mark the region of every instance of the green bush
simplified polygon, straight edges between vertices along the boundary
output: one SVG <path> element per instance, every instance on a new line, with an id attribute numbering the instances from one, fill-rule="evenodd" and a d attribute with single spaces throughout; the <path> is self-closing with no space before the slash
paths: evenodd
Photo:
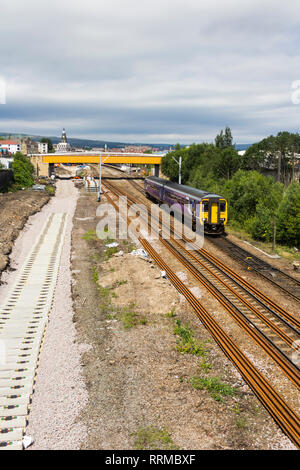
<path id="1" fill-rule="evenodd" d="M 287 189 L 279 206 L 278 213 L 278 217 L 277 240 L 282 243 L 292 246 L 300 247 L 300 183 L 292 183 Z"/>
<path id="2" fill-rule="evenodd" d="M 12 163 L 12 167 L 14 174 L 14 181 L 15 179 L 14 189 L 18 190 L 24 188 L 28 188 L 34 184 L 34 177 L 33 179 L 34 168 L 29 159 L 19 152 L 14 155 L 14 160 Z"/>
<path id="3" fill-rule="evenodd" d="M 276 241 L 285 245 L 300 247 L 300 183 L 291 183 L 286 190 L 281 182 L 275 183 L 272 177 L 266 177 L 257 170 L 262 170 L 267 165 L 275 167 L 278 160 L 278 152 L 282 152 L 282 169 L 281 180 L 287 183 L 294 167 L 294 154 L 300 144 L 300 138 L 298 134 L 280 133 L 275 137 L 271 137 L 251 146 L 243 157 L 238 154 L 231 144 L 224 147 L 206 143 L 194 144 L 187 148 L 182 148 L 178 143 L 174 151 L 169 153 L 162 161 L 162 172 L 173 181 L 178 181 L 178 164 L 174 159 L 179 160 L 180 155 L 182 159 L 182 182 L 196 188 L 225 196 L 228 202 L 228 220 L 231 227 L 248 232 L 255 239 L 268 242 L 272 241 L 274 232 L 274 223 L 277 231 Z M 225 137 L 222 132 L 219 136 L 224 140 Z M 288 153 L 284 154 L 287 148 Z"/>
<path id="4" fill-rule="evenodd" d="M 246 230 L 250 233 L 253 238 L 258 240 L 265 241 L 271 241 L 273 237 L 273 212 L 262 204 L 258 204 L 256 212 L 256 216 L 246 222 L 245 225 Z"/>
<path id="5" fill-rule="evenodd" d="M 55 186 L 50 185 L 46 185 L 45 189 L 47 193 L 51 196 L 54 196 L 55 194 L 56 189 Z"/>

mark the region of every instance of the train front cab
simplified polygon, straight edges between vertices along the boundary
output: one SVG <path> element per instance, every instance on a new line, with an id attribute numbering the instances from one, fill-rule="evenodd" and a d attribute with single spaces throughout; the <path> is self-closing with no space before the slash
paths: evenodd
<path id="1" fill-rule="evenodd" d="M 211 197 L 207 199 L 202 199 L 200 206 L 200 223 L 204 223 L 204 232 L 207 234 L 211 234 L 218 235 L 223 233 L 225 226 L 227 222 L 227 201 L 223 198 L 213 198 Z"/>

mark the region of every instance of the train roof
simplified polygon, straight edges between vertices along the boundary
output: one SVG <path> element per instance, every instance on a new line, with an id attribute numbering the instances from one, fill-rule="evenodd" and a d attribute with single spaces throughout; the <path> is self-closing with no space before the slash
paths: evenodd
<path id="1" fill-rule="evenodd" d="M 155 182 L 157 184 L 169 187 L 186 195 L 201 199 L 206 196 L 219 198 L 223 196 L 212 193 L 194 188 L 190 187 L 186 185 L 181 185 L 177 183 L 172 182 L 168 180 L 154 176 L 150 176 L 145 179 L 148 180 Z"/>

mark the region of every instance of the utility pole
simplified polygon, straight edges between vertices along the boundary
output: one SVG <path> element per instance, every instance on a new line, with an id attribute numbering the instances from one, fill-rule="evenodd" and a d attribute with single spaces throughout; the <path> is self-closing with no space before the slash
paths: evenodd
<path id="1" fill-rule="evenodd" d="M 99 187 L 97 199 L 97 202 L 101 202 L 102 186 L 102 179 L 101 181 L 102 173 L 102 167 L 101 152 L 99 155 Z M 109 158 L 109 154 L 104 160 L 103 163 Z"/>
<path id="2" fill-rule="evenodd" d="M 177 160 L 173 155 L 172 157 L 174 160 L 179 166 L 179 170 L 178 183 L 181 184 L 181 172 L 182 162 L 182 158 L 183 157 L 179 156 L 179 161 L 177 161 Z"/>
<path id="3" fill-rule="evenodd" d="M 272 251 L 275 252 L 276 238 L 276 218 L 274 217 L 272 221 L 273 228 L 273 232 L 272 247 Z"/>
<path id="4" fill-rule="evenodd" d="M 98 193 L 97 202 L 101 202 L 101 153 L 99 156 L 99 184 Z"/>

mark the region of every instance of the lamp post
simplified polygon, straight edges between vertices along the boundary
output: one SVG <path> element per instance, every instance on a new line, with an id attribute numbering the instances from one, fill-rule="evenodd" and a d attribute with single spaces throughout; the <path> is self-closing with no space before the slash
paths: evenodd
<path id="1" fill-rule="evenodd" d="M 173 155 L 172 157 L 174 160 L 179 166 L 179 170 L 178 183 L 181 184 L 181 170 L 182 162 L 182 158 L 183 157 L 179 156 L 179 161 L 177 161 L 177 160 Z"/>

